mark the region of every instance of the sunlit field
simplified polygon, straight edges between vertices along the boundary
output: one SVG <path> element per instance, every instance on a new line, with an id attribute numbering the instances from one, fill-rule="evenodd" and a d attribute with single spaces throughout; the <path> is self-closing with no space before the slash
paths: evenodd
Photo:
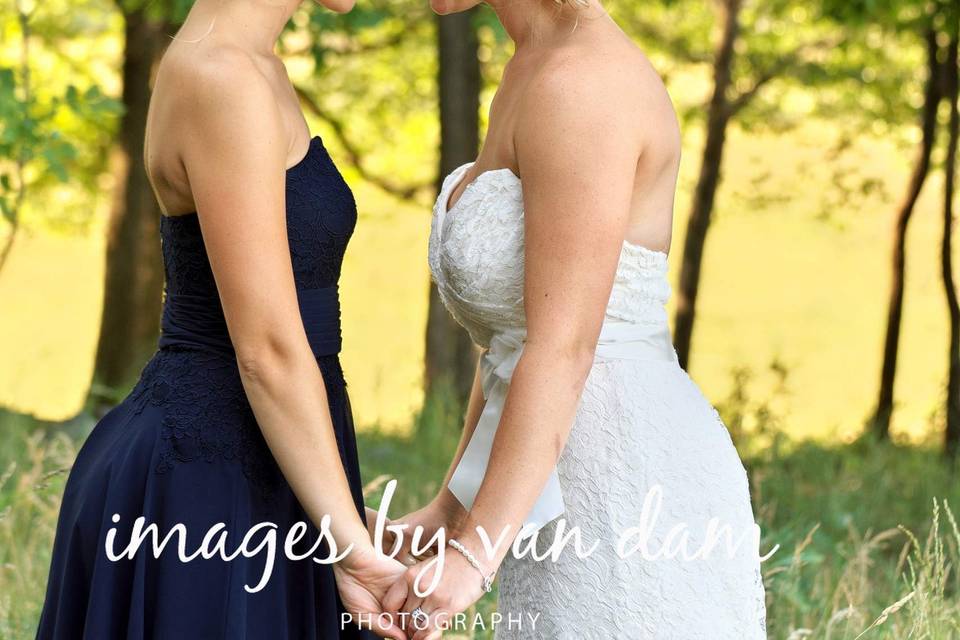
<path id="1" fill-rule="evenodd" d="M 748 394 L 759 401 L 772 400 L 783 419 L 778 427 L 797 438 L 845 439 L 857 433 L 873 404 L 878 380 L 887 291 L 890 224 L 912 154 L 885 142 L 864 138 L 838 158 L 823 160 L 837 137 L 830 126 L 815 123 L 779 136 L 735 133 L 727 153 L 725 180 L 707 247 L 691 372 L 713 402 L 722 404 L 732 391 L 735 369 L 749 371 Z M 344 169 L 357 193 L 361 218 L 348 254 L 341 288 L 343 297 L 344 359 L 359 425 L 403 426 L 422 402 L 421 381 L 427 291 L 426 244 L 429 227 L 429 202 L 400 203 Z M 76 413 L 87 395 L 96 341 L 102 291 L 103 247 L 98 224 L 84 237 L 40 232 L 21 238 L 0 281 L 0 405 L 48 419 L 63 419 Z M 897 387 L 896 432 L 917 438 L 932 435 L 941 422 L 933 412 L 940 404 L 946 368 L 946 310 L 939 275 L 939 180 L 933 178 L 916 213 L 909 237 L 907 302 Z M 689 192 L 699 166 L 699 135 L 688 132 L 675 227 L 673 266 L 679 262 Z M 837 205 L 836 173 L 849 168 L 857 180 L 876 179 L 881 190 Z M 786 370 L 785 390 L 772 363 Z"/>

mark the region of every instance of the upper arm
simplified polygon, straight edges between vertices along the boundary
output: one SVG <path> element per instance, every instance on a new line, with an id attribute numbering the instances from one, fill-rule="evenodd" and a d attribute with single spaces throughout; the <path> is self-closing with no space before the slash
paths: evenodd
<path id="1" fill-rule="evenodd" d="M 288 140 L 273 93 L 250 62 L 239 57 L 219 66 L 215 73 L 205 73 L 185 98 L 191 102 L 193 117 L 184 126 L 191 127 L 182 155 L 198 215 L 205 244 L 234 346 L 241 357 L 279 336 L 303 335 L 287 239 L 285 189 Z"/>
<path id="2" fill-rule="evenodd" d="M 518 161 L 522 174 L 525 214 L 525 305 L 529 343 L 547 342 L 576 347 L 594 347 L 603 321 L 626 231 L 640 146 L 621 100 L 607 92 L 615 84 L 604 78 L 586 78 L 577 71 L 552 75 L 534 83 L 524 101 L 515 140 Z"/>

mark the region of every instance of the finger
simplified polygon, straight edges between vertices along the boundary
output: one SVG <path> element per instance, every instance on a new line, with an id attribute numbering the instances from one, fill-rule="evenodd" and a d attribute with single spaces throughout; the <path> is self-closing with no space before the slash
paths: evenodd
<path id="1" fill-rule="evenodd" d="M 407 597 L 401 612 L 406 615 L 405 620 L 405 630 L 408 637 L 411 637 L 416 630 L 417 625 L 414 625 L 412 613 L 416 608 L 421 606 L 423 599 L 417 596 L 416 595 L 413 589 L 409 589 Z"/>
<path id="2" fill-rule="evenodd" d="M 396 543 L 396 535 L 390 530 L 385 528 L 382 532 L 381 545 L 379 551 L 386 556 L 392 550 Z M 376 532 L 372 531 L 372 538 L 375 539 Z"/>
<path id="3" fill-rule="evenodd" d="M 388 556 L 402 561 L 405 545 L 405 537 L 401 532 L 397 532 L 392 529 L 383 529 L 382 548 L 382 553 Z M 390 522 L 391 526 L 396 523 Z"/>
<path id="4" fill-rule="evenodd" d="M 382 600 L 381 605 L 385 612 L 398 613 L 401 609 L 406 599 L 409 588 L 405 579 L 402 578 L 395 581 L 387 591 Z"/>
<path id="5" fill-rule="evenodd" d="M 421 605 L 423 601 L 422 597 L 417 596 L 415 587 L 415 583 L 418 573 L 414 567 L 407 570 L 404 575 L 407 588 L 406 599 L 401 610 L 410 613 L 417 607 Z"/>
<path id="6" fill-rule="evenodd" d="M 404 604 L 401 608 L 400 611 L 410 614 L 415 609 L 423 604 L 423 598 L 417 596 L 412 588 L 406 593 L 406 598 Z"/>
<path id="7" fill-rule="evenodd" d="M 425 625 L 420 625 L 415 631 L 412 640 L 433 640 L 441 637 L 445 622 L 450 619 L 448 613 L 443 609 L 438 609 L 428 613 L 429 623 Z"/>
<path id="8" fill-rule="evenodd" d="M 388 638 L 392 640 L 407 640 L 407 633 L 397 625 L 395 619 L 391 618 L 388 623 L 386 616 L 376 616 L 371 626 L 371 630 L 377 635 L 384 638 Z"/>

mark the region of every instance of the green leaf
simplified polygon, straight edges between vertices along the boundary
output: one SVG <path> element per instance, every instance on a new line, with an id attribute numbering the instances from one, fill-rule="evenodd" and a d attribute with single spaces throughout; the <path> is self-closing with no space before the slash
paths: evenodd
<path id="1" fill-rule="evenodd" d="M 75 111 L 79 111 L 80 109 L 79 94 L 77 88 L 72 84 L 68 86 L 67 91 L 65 97 L 68 105 Z"/>

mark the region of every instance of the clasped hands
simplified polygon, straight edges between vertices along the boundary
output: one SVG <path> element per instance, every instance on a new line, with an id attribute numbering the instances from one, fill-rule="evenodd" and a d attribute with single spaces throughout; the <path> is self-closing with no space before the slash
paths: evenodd
<path id="1" fill-rule="evenodd" d="M 384 548 L 380 554 L 375 547 L 353 552 L 345 559 L 334 566 L 340 596 L 351 622 L 371 630 L 379 636 L 399 640 L 436 640 L 452 621 L 454 616 L 464 611 L 483 595 L 483 575 L 460 553 L 448 547 L 442 555 L 442 570 L 436 546 L 416 556 L 413 547 L 413 532 L 420 526 L 422 543 L 433 540 L 442 527 L 445 531 L 444 542 L 462 526 L 466 513 L 452 496 L 439 496 L 421 509 L 396 520 L 388 521 L 389 527 L 382 532 L 382 540 L 376 540 L 376 511 L 367 509 L 368 529 L 374 544 L 381 542 Z M 477 549 L 476 557 L 486 560 Z M 399 540 L 393 531 L 401 531 Z"/>

